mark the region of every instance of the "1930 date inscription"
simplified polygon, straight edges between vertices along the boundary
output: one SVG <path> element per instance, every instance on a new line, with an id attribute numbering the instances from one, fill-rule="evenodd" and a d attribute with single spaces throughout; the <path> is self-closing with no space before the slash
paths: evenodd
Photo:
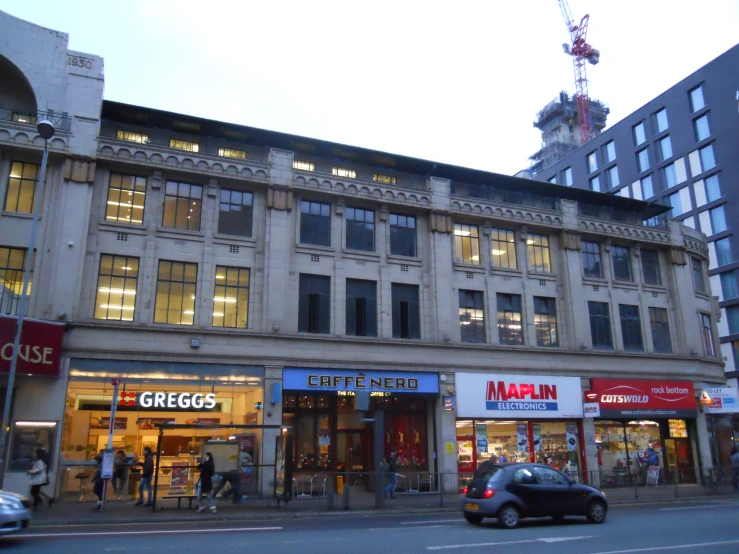
<path id="1" fill-rule="evenodd" d="M 86 69 L 92 69 L 92 61 L 85 59 L 81 57 L 72 56 L 68 56 L 68 65 L 69 65 Z"/>

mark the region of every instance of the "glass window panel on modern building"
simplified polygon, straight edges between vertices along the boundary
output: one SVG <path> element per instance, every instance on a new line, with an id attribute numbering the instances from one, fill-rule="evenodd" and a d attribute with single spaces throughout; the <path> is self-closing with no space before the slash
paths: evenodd
<path id="1" fill-rule="evenodd" d="M 420 314 L 419 291 L 418 285 L 414 285 L 391 283 L 392 318 L 393 338 L 417 339 L 421 339 L 420 326 Z"/>
<path id="2" fill-rule="evenodd" d="M 593 348 L 598 349 L 613 349 L 610 320 L 610 315 L 609 304 L 602 302 L 589 301 L 588 304 L 591 332 L 591 336 Z"/>
<path id="3" fill-rule="evenodd" d="M 648 148 L 645 148 L 637 153 L 637 164 L 639 173 L 646 171 L 650 168 L 650 164 Z"/>
<path id="4" fill-rule="evenodd" d="M 572 186 L 573 182 L 572 170 L 571 167 L 568 167 L 563 170 L 563 184 L 567 186 Z"/>
<path id="5" fill-rule="evenodd" d="M 701 260 L 695 257 L 691 257 L 691 266 L 692 268 L 694 285 L 696 292 L 703 293 L 705 294 L 706 292 L 705 280 L 703 270 L 703 264 Z"/>
<path id="6" fill-rule="evenodd" d="M 659 264 L 659 255 L 657 251 L 642 250 L 640 254 L 642 269 L 642 275 L 645 284 L 652 285 L 661 285 L 661 276 Z"/>
<path id="7" fill-rule="evenodd" d="M 220 189 L 220 194 L 218 228 L 218 233 L 228 235 L 251 237 L 252 233 L 253 205 L 253 194 L 250 192 L 224 189 Z"/>
<path id="8" fill-rule="evenodd" d="M 486 343 L 484 317 L 484 297 L 483 292 L 479 291 L 464 290 L 459 289 L 459 314 L 461 338 L 461 342 L 478 343 Z"/>
<path id="9" fill-rule="evenodd" d="M 665 161 L 673 156 L 673 152 L 671 144 L 671 140 L 669 136 L 666 136 L 656 141 L 657 155 L 658 161 L 661 162 Z"/>
<path id="10" fill-rule="evenodd" d="M 739 334 L 739 305 L 734 305 L 728 307 L 725 309 L 726 313 L 728 329 L 730 335 Z"/>
<path id="11" fill-rule="evenodd" d="M 608 189 L 616 187 L 620 185 L 620 180 L 617 166 L 612 166 L 614 167 L 608 168 L 605 172 L 607 185 Z"/>
<path id="12" fill-rule="evenodd" d="M 416 220 L 415 216 L 404 215 L 400 214 L 390 214 L 390 250 L 392 255 L 411 257 L 416 257 Z"/>
<path id="13" fill-rule="evenodd" d="M 633 305 L 627 305 L 619 304 L 619 310 L 624 350 L 629 351 L 644 351 L 643 345 L 642 333 L 639 310 L 639 306 Z"/>
<path id="14" fill-rule="evenodd" d="M 716 234 L 727 230 L 727 223 L 724 209 L 724 205 L 721 205 L 708 211 L 710 216 L 710 217 L 713 234 Z"/>
<path id="15" fill-rule="evenodd" d="M 159 260 L 155 306 L 154 322 L 178 325 L 193 325 L 194 321 L 198 264 Z"/>
<path id="16" fill-rule="evenodd" d="M 630 248 L 622 246 L 615 245 L 611 246 L 614 279 L 625 281 L 633 281 L 633 277 L 631 265 Z"/>
<path id="17" fill-rule="evenodd" d="M 677 185 L 677 178 L 676 169 L 674 163 L 671 163 L 663 168 L 663 177 L 665 185 L 665 189 L 669 189 Z"/>
<path id="18" fill-rule="evenodd" d="M 665 308 L 649 307 L 650 324 L 652 336 L 654 352 L 659 353 L 671 353 L 672 349 L 667 310 Z"/>
<path id="19" fill-rule="evenodd" d="M 134 316 L 139 264 L 139 258 L 106 254 L 102 254 L 100 259 L 94 315 L 94 319 L 102 319 L 124 321 L 134 321 Z"/>
<path id="20" fill-rule="evenodd" d="M 708 202 L 714 201 L 719 199 L 724 196 L 720 185 L 718 172 L 708 177 L 704 180 L 706 191 L 706 195 Z"/>
<path id="21" fill-rule="evenodd" d="M 377 336 L 377 285 L 376 281 L 353 279 L 346 279 L 346 334 L 352 336 Z"/>
<path id="22" fill-rule="evenodd" d="M 705 107 L 705 102 L 703 94 L 702 85 L 700 85 L 689 92 L 691 110 L 693 113 Z"/>
<path id="23" fill-rule="evenodd" d="M 715 167 L 716 163 L 714 152 L 713 143 L 711 143 L 704 147 L 699 149 L 699 154 L 701 166 L 701 171 L 707 171 Z"/>
<path id="24" fill-rule="evenodd" d="M 667 114 L 666 109 L 662 109 L 654 114 L 655 124 L 658 133 L 664 132 L 668 129 L 668 125 Z"/>
<path id="25" fill-rule="evenodd" d="M 702 334 L 704 348 L 706 356 L 711 357 L 715 357 L 715 347 L 713 335 L 711 316 L 704 314 L 700 314 Z"/>
<path id="26" fill-rule="evenodd" d="M 36 193 L 38 189 L 38 181 L 39 165 L 30 163 L 14 162 L 11 165 L 6 194 L 4 211 L 25 214 L 32 214 L 34 210 Z"/>
<path id="27" fill-rule="evenodd" d="M 586 160 L 588 173 L 592 173 L 598 169 L 597 157 L 595 151 L 594 151 L 587 155 Z"/>
<path id="28" fill-rule="evenodd" d="M 558 346 L 558 336 L 556 310 L 556 298 L 538 297 L 534 296 L 534 319 L 536 334 L 537 346 L 550 347 L 554 347 Z"/>
<path id="29" fill-rule="evenodd" d="M 192 231 L 199 231 L 200 227 L 202 204 L 202 186 L 171 181 L 167 181 L 165 189 L 165 197 L 162 227 L 167 228 Z"/>
<path id="30" fill-rule="evenodd" d="M 634 145 L 638 146 L 646 142 L 646 136 L 645 121 L 642 121 L 636 125 L 632 129 L 633 133 Z"/>
<path id="31" fill-rule="evenodd" d="M 546 181 L 552 184 L 557 184 L 557 176 L 555 175 L 551 177 Z"/>
<path id="32" fill-rule="evenodd" d="M 683 214 L 683 209 L 680 197 L 680 193 L 676 191 L 676 193 L 669 195 L 665 198 L 666 202 L 663 202 L 667 205 L 671 206 L 670 217 L 674 218 L 679 216 Z"/>
<path id="33" fill-rule="evenodd" d="M 586 241 L 582 241 L 582 250 L 583 274 L 585 277 L 596 278 L 603 278 L 602 259 L 601 260 L 600 244 L 596 242 Z"/>
<path id="34" fill-rule="evenodd" d="M 529 233 L 526 241 L 527 245 L 528 265 L 530 271 L 542 272 L 551 273 L 551 264 L 550 257 L 549 240 L 548 236 L 544 235 Z"/>
<path id="35" fill-rule="evenodd" d="M 27 249 L 21 249 L 4 246 L 0 248 L 0 279 L 2 282 L 2 289 L 0 289 L 0 313 L 8 315 L 16 315 L 19 301 L 22 293 Z M 30 298 L 33 282 L 33 273 L 35 262 L 35 252 L 31 263 L 31 269 L 27 291 L 27 298 Z"/>
<path id="36" fill-rule="evenodd" d="M 331 286 L 330 277 L 300 273 L 299 278 L 298 332 L 302 332 L 326 334 L 330 333 L 330 316 Z"/>
<path id="37" fill-rule="evenodd" d="M 734 262 L 734 258 L 731 247 L 731 241 L 730 237 L 725 237 L 714 242 L 718 266 L 728 265 Z"/>
<path id="38" fill-rule="evenodd" d="M 704 115 L 698 118 L 693 121 L 693 125 L 694 129 L 696 142 L 699 142 L 709 137 L 711 133 L 708 118 L 708 114 L 704 114 Z"/>
<path id="39" fill-rule="evenodd" d="M 375 248 L 375 215 L 374 211 L 365 209 L 346 207 L 346 248 L 354 250 L 374 252 Z"/>
<path id="40" fill-rule="evenodd" d="M 655 196 L 654 188 L 653 184 L 652 175 L 648 175 L 641 179 L 641 184 L 643 192 L 643 198 L 646 200 Z"/>
<path id="41" fill-rule="evenodd" d="M 590 191 L 591 190 L 597 192 L 601 192 L 600 176 L 598 175 L 589 180 Z"/>
<path id="42" fill-rule="evenodd" d="M 331 208 L 330 204 L 301 200 L 300 228 L 300 243 L 314 245 L 330 247 L 331 243 L 331 220 L 330 216 Z"/>
<path id="43" fill-rule="evenodd" d="M 248 327 L 249 288 L 250 272 L 248 268 L 217 266 L 215 274 L 215 283 L 213 303 L 212 326 L 217 327 L 240 328 L 244 329 Z"/>
<path id="44" fill-rule="evenodd" d="M 737 274 L 736 270 L 731 270 L 731 271 L 720 273 L 720 278 L 723 296 L 723 300 L 730 300 L 739 297 L 739 287 L 737 281 Z"/>
<path id="45" fill-rule="evenodd" d="M 610 141 L 603 146 L 603 154 L 604 164 L 606 164 L 615 161 L 616 157 L 616 152 L 615 145 L 614 141 Z"/>
<path id="46" fill-rule="evenodd" d="M 474 225 L 469 225 L 454 223 L 454 246 L 455 262 L 465 264 L 480 265 L 478 227 Z"/>
<path id="47" fill-rule="evenodd" d="M 106 207 L 106 221 L 115 223 L 142 224 L 146 197 L 146 178 L 116 173 L 110 173 L 108 192 Z"/>
<path id="48" fill-rule="evenodd" d="M 493 267 L 512 269 L 517 268 L 517 263 L 515 239 L 514 231 L 499 229 L 491 229 L 490 235 L 491 239 L 491 262 Z"/>
<path id="49" fill-rule="evenodd" d="M 522 322 L 521 299 L 520 295 L 497 293 L 497 313 L 499 337 L 500 344 L 517 345 L 523 344 L 523 331 Z"/>

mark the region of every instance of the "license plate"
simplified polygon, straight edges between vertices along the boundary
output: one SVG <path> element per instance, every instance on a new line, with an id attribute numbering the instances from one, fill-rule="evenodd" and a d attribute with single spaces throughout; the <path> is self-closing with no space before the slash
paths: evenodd
<path id="1" fill-rule="evenodd" d="M 466 503 L 465 506 L 465 510 L 472 511 L 479 511 L 479 506 L 478 504 L 470 503 Z"/>

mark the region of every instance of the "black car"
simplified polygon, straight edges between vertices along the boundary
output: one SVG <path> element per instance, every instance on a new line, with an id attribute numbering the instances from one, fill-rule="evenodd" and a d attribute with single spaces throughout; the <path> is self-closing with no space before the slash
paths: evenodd
<path id="1" fill-rule="evenodd" d="M 596 488 L 575 482 L 571 478 L 549 466 L 530 463 L 511 463 L 495 464 L 486 460 L 478 467 L 470 484 L 464 489 L 461 504 L 465 519 L 472 524 L 480 524 L 484 518 L 497 518 L 500 525 L 505 528 L 514 528 L 518 526 L 521 519 L 531 517 L 552 517 L 557 521 L 569 515 L 586 517 L 591 523 L 603 523 L 606 517 L 608 506 L 605 494 Z"/>

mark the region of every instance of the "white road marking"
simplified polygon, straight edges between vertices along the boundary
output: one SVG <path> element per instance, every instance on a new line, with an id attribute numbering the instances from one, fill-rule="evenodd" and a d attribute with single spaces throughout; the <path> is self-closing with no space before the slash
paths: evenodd
<path id="1" fill-rule="evenodd" d="M 700 509 L 704 508 L 727 507 L 727 504 L 709 504 L 711 505 L 688 506 L 668 508 L 660 508 L 656 511 L 670 511 L 689 510 Z"/>
<path id="2" fill-rule="evenodd" d="M 587 539 L 596 537 L 594 536 L 577 536 L 573 537 L 552 537 L 524 540 L 500 542 L 476 543 L 449 545 L 428 546 L 427 549 L 432 551 L 480 547 L 509 545 L 522 544 L 528 544 L 542 542 L 548 543 L 557 542 L 561 542 Z"/>
<path id="3" fill-rule="evenodd" d="M 594 553 L 592 554 L 627 554 L 643 552 L 647 552 L 693 548 L 719 546 L 733 544 L 738 544 L 739 540 L 730 540 L 728 541 L 722 541 L 688 544 L 684 544 L 636 549 L 629 549 L 613 551 Z"/>
<path id="4" fill-rule="evenodd" d="M 372 528 L 366 529 L 369 531 L 397 531 L 401 530 L 405 531 L 410 530 L 426 529 L 456 526 L 467 525 L 465 522 L 461 522 L 457 521 L 456 523 L 451 523 L 431 525 L 419 525 L 415 527 L 392 527 Z"/>
<path id="5" fill-rule="evenodd" d="M 456 519 L 436 520 L 421 521 L 405 522 L 401 522 L 401 525 L 424 525 L 432 523 L 439 523 L 458 522 L 462 522 L 462 518 L 454 518 Z"/>
<path id="6" fill-rule="evenodd" d="M 252 532 L 275 531 L 283 530 L 283 527 L 254 527 L 250 528 L 198 529 L 162 530 L 131 531 L 89 532 L 55 533 L 21 534 L 14 535 L 15 538 L 23 539 L 44 538 L 90 537 L 99 536 L 126 536 L 147 535 L 170 534 L 201 534 L 231 532 Z"/>

